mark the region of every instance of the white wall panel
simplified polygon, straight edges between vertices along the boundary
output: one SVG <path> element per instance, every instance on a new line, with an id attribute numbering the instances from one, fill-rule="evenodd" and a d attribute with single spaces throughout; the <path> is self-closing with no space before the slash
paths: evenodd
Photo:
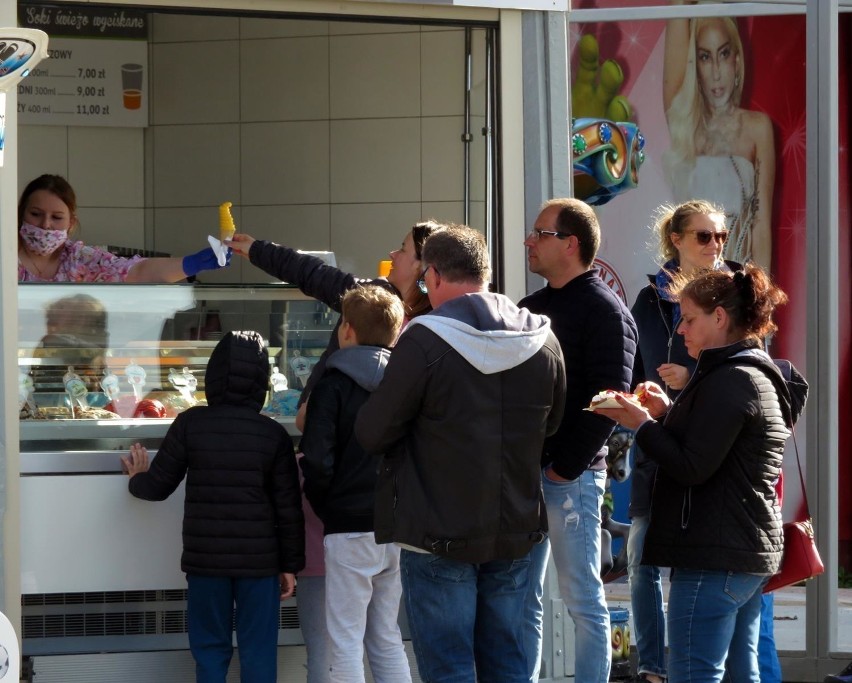
<path id="1" fill-rule="evenodd" d="M 54 593 L 186 588 L 186 580 L 180 569 L 182 508 L 184 495 L 183 484 L 167 501 L 154 503 L 138 500 L 127 491 L 127 475 L 97 475 L 25 477 L 21 478 L 21 572 L 23 593 Z"/>

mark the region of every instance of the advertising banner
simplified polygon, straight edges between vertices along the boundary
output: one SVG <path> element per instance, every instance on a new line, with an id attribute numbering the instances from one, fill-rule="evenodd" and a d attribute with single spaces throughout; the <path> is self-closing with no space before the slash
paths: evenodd
<path id="1" fill-rule="evenodd" d="M 768 349 L 775 358 L 788 358 L 804 371 L 806 367 L 807 244 L 806 235 L 806 16 L 800 15 L 658 20 L 569 24 L 569 54 L 571 59 L 573 116 L 584 116 L 590 99 L 636 123 L 644 139 L 644 159 L 638 174 L 638 186 L 615 196 L 597 209 L 603 234 L 600 262 L 602 275 L 614 284 L 629 306 L 659 267 L 657 243 L 651 229 L 658 206 L 704 197 L 725 209 L 730 236 L 724 256 L 739 263 L 751 259 L 769 269 L 777 284 L 789 295 L 789 303 L 777 312 L 778 331 Z M 841 63 L 840 215 L 842 282 L 847 281 L 849 266 L 849 224 L 847 152 L 848 127 L 847 52 Z M 848 368 L 849 304 L 841 312 L 841 367 Z M 800 494 L 793 486 L 787 488 L 786 516 L 795 512 Z M 848 503 L 841 503 L 841 539 L 850 537 Z M 848 453 L 841 451 L 841 481 L 849 481 Z M 794 458 L 789 458 L 787 476 L 796 478 Z M 841 398 L 841 415 L 849 414 L 848 400 Z M 800 450 L 804 439 L 804 424 L 798 425 Z M 841 450 L 849 441 L 841 433 Z M 840 35 L 848 35 L 848 19 Z M 725 116 L 708 116 L 710 109 Z"/>

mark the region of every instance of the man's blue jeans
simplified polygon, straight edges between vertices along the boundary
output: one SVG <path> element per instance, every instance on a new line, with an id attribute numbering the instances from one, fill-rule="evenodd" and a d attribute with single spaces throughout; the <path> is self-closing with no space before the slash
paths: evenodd
<path id="1" fill-rule="evenodd" d="M 552 481 L 543 473 L 542 486 L 548 517 L 550 542 L 558 577 L 560 595 L 574 622 L 575 630 L 575 680 L 579 683 L 606 683 L 609 678 L 612 654 L 609 613 L 602 581 L 600 577 L 601 555 L 601 508 L 605 487 L 606 475 L 604 471 L 587 470 L 576 480 L 564 482 Z"/>
<path id="2" fill-rule="evenodd" d="M 543 639 L 543 599 L 544 585 L 550 553 L 550 546 L 549 539 L 545 538 L 543 542 L 534 546 L 530 554 L 530 577 L 526 599 L 525 612 L 525 619 L 526 623 L 524 637 L 529 679 L 530 683 L 537 683 L 540 674 Z"/>
<path id="3" fill-rule="evenodd" d="M 672 574 L 668 605 L 669 683 L 714 683 L 722 681 L 727 666 L 730 683 L 760 683 L 757 654 L 761 606 L 761 590 L 769 577 L 737 572 L 677 569 Z"/>
<path id="4" fill-rule="evenodd" d="M 275 683 L 277 676 L 277 656 L 278 622 L 280 603 L 280 585 L 278 575 L 262 578 L 239 578 L 187 575 L 188 588 L 187 605 L 187 620 L 190 649 L 196 664 L 196 683 L 225 683 L 232 654 L 232 617 L 234 617 L 240 663 L 241 681 L 255 683 Z"/>
<path id="5" fill-rule="evenodd" d="M 400 562 L 404 597 L 413 646 L 421 679 L 425 683 L 523 683 L 529 682 L 523 637 L 525 625 L 523 617 L 529 578 L 529 556 L 516 560 L 497 560 L 480 564 L 465 563 L 434 555 L 402 549 Z"/>
<path id="6" fill-rule="evenodd" d="M 634 629 L 638 658 L 637 673 L 651 673 L 666 678 L 665 641 L 665 632 L 666 626 L 662 585 L 660 567 L 640 564 L 644 542 L 649 523 L 649 516 L 637 516 L 632 518 L 627 548 L 628 560 L 628 573 Z"/>

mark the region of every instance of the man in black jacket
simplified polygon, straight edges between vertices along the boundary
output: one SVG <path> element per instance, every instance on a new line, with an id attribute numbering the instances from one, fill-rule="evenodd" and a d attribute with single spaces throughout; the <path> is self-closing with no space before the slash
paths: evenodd
<path id="1" fill-rule="evenodd" d="M 384 453 L 376 496 L 376 541 L 400 543 L 403 587 L 411 633 L 421 677 L 433 683 L 464 680 L 517 681 L 527 679 L 523 621 L 531 549 L 543 539 L 545 528 L 541 505 L 539 461 L 544 438 L 555 430 L 562 416 L 565 376 L 559 345 L 545 318 L 518 308 L 504 296 L 486 292 L 491 271 L 483 235 L 462 225 L 431 234 L 423 249 L 423 280 L 434 310 L 413 320 L 392 352 L 383 381 L 363 407 L 356 421 L 356 436 L 368 452 Z"/>
<path id="2" fill-rule="evenodd" d="M 177 416 L 169 429 L 149 470 L 147 449 L 136 443 L 122 460 L 130 479 L 129 491 L 140 499 L 159 501 L 171 495 L 186 476 L 181 567 L 188 581 L 187 618 L 190 649 L 195 660 L 197 681 L 225 680 L 232 654 L 232 615 L 236 604 L 236 630 L 242 680 L 260 683 L 276 683 L 279 601 L 294 594 L 295 574 L 304 567 L 304 521 L 293 443 L 283 426 L 260 413 L 268 387 L 269 359 L 263 340 L 257 332 L 228 332 L 212 351 L 205 375 L 206 406 L 194 406 Z"/>
<path id="3" fill-rule="evenodd" d="M 525 241 L 530 270 L 546 278 L 547 286 L 523 299 L 518 305 L 548 316 L 562 348 L 568 380 L 565 413 L 559 429 L 545 443 L 542 453 L 542 485 L 547 508 L 551 545 L 558 574 L 560 594 L 575 624 L 575 679 L 584 683 L 604 683 L 609 680 L 611 657 L 609 614 L 600 574 L 601 558 L 601 513 L 606 477 L 606 442 L 614 427 L 612 420 L 584 410 L 594 395 L 603 390 L 629 391 L 637 341 L 636 324 L 625 305 L 592 267 L 600 242 L 600 228 L 593 210 L 582 201 L 568 198 L 547 201 Z M 530 594 L 529 617 L 539 637 L 537 642 L 528 641 L 531 676 L 539 666 L 543 581 L 549 552 L 544 544 L 532 553 L 537 574 L 536 591 Z"/>

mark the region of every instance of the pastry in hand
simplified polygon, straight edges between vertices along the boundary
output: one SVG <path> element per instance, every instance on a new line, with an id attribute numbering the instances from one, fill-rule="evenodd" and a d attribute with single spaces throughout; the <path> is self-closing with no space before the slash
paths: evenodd
<path id="1" fill-rule="evenodd" d="M 620 403 L 616 400 L 615 396 L 620 395 L 630 402 L 638 406 L 642 406 L 642 400 L 644 393 L 641 389 L 637 394 L 612 390 L 606 390 L 598 393 L 592 398 L 588 407 L 584 409 L 593 412 L 598 409 L 618 409 L 622 407 Z"/>

